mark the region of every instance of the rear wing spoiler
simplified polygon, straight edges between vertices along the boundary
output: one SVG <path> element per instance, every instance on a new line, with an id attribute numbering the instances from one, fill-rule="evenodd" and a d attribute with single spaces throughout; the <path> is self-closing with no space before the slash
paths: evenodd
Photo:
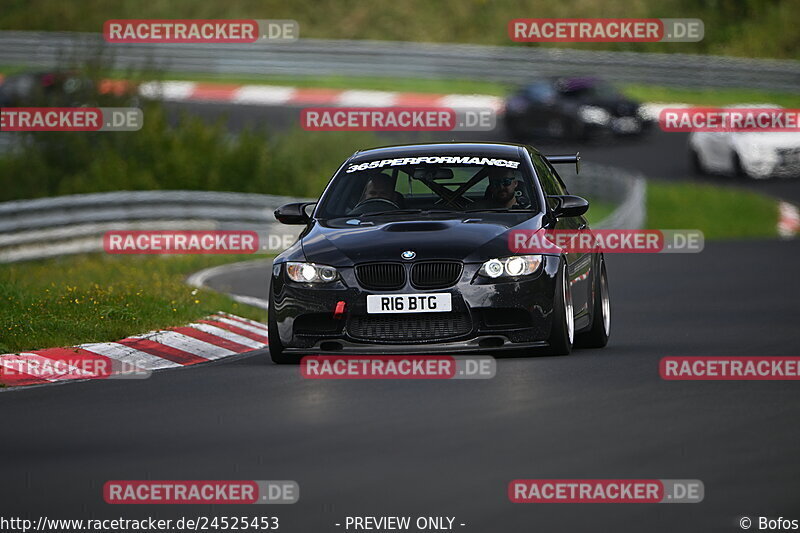
<path id="1" fill-rule="evenodd" d="M 564 164 L 570 164 L 575 163 L 576 173 L 579 173 L 580 169 L 580 161 L 581 159 L 579 151 L 573 155 L 559 155 L 545 156 L 545 159 L 553 165 Z"/>

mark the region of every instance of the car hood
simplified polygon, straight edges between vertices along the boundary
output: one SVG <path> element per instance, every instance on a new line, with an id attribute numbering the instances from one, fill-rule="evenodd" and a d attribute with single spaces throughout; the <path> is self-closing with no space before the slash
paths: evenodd
<path id="1" fill-rule="evenodd" d="M 744 148 L 755 146 L 776 149 L 780 148 L 793 149 L 800 148 L 800 134 L 793 132 L 773 132 L 761 131 L 759 132 L 738 132 L 733 135 L 735 144 L 740 145 L 744 145 Z"/>
<path id="2" fill-rule="evenodd" d="M 477 214 L 452 218 L 421 219 L 387 221 L 374 218 L 362 220 L 357 225 L 358 219 L 337 219 L 327 221 L 314 221 L 302 239 L 303 251 L 307 261 L 336 266 L 350 266 L 358 263 L 376 261 L 402 261 L 401 253 L 411 251 L 415 253 L 414 261 L 441 259 L 459 260 L 466 262 L 481 262 L 490 258 L 510 255 L 508 243 L 508 233 L 513 229 L 535 230 L 541 228 L 541 215 L 503 214 Z"/>

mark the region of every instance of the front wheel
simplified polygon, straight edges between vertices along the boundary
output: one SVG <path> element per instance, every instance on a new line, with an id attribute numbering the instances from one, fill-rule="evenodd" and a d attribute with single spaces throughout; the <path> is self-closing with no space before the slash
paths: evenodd
<path id="1" fill-rule="evenodd" d="M 294 364 L 298 362 L 297 356 L 284 354 L 284 348 L 280 339 L 277 327 L 277 323 L 274 317 L 274 299 L 272 294 L 270 294 L 268 324 L 268 346 L 270 357 L 274 364 Z"/>
<path id="2" fill-rule="evenodd" d="M 690 166 L 693 174 L 699 176 L 706 174 L 706 171 L 699 154 L 697 150 L 693 148 L 690 148 Z"/>
<path id="3" fill-rule="evenodd" d="M 738 153 L 734 152 L 732 156 L 733 157 L 732 164 L 735 176 L 758 180 L 763 180 L 769 178 L 769 174 L 759 174 L 746 166 L 742 161 Z"/>
<path id="4" fill-rule="evenodd" d="M 601 259 L 599 273 L 600 275 L 595 277 L 592 319 L 592 326 L 587 332 L 577 335 L 576 344 L 581 347 L 590 348 L 601 348 L 607 345 L 610 333 L 610 300 L 605 262 Z"/>
<path id="5" fill-rule="evenodd" d="M 574 319 L 572 297 L 567 270 L 566 261 L 562 260 L 556 283 L 556 288 L 554 298 L 553 316 L 551 332 L 550 336 L 548 340 L 549 346 L 548 353 L 551 355 L 568 355 L 571 351 L 574 339 Z"/>

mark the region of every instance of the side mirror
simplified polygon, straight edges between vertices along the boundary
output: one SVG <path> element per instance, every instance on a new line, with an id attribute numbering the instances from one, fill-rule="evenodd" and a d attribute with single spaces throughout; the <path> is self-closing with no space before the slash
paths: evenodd
<path id="1" fill-rule="evenodd" d="M 315 204 L 312 202 L 303 202 L 301 203 L 292 203 L 281 206 L 273 212 L 275 217 L 280 223 L 291 225 L 305 225 L 311 220 L 306 211 L 307 207 Z"/>
<path id="2" fill-rule="evenodd" d="M 559 196 L 553 195 L 547 197 L 557 199 L 557 204 L 553 210 L 553 212 L 556 218 L 575 217 L 583 215 L 589 209 L 589 202 L 585 199 L 581 197 L 572 195 L 563 195 Z"/>

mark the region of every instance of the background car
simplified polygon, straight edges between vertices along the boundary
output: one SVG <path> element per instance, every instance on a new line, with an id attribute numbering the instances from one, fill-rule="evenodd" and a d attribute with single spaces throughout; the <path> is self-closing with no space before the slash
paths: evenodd
<path id="1" fill-rule="evenodd" d="M 555 77 L 534 82 L 523 87 L 507 98 L 505 106 L 505 123 L 509 133 L 518 139 L 537 136 L 558 138 L 586 139 L 594 136 L 612 134 L 624 135 L 641 133 L 650 127 L 651 122 L 645 115 L 639 102 L 626 97 L 610 84 L 596 77 Z"/>
<path id="2" fill-rule="evenodd" d="M 85 105 L 95 93 L 94 83 L 87 77 L 68 71 L 44 71 L 42 72 L 30 72 L 11 75 L 5 78 L 0 86 L 0 107 L 36 106 L 41 105 L 60 107 L 74 107 Z"/>
<path id="3" fill-rule="evenodd" d="M 275 363 L 291 363 L 308 354 L 409 353 L 426 354 L 546 348 L 554 355 L 569 354 L 574 343 L 599 348 L 608 342 L 610 318 L 608 289 L 604 258 L 600 253 L 566 253 L 562 250 L 528 254 L 511 249 L 510 238 L 515 231 L 535 232 L 543 229 L 578 230 L 589 227 L 583 215 L 590 204 L 580 197 L 570 195 L 549 160 L 533 148 L 510 144 L 477 143 L 440 143 L 381 148 L 359 152 L 352 156 L 332 179 L 310 216 L 307 203 L 285 205 L 274 212 L 278 222 L 307 225 L 297 242 L 274 259 L 269 300 L 269 347 Z M 575 155 L 562 162 L 578 162 Z"/>
<path id="4" fill-rule="evenodd" d="M 800 177 L 800 134 L 795 132 L 741 131 L 724 131 L 702 132 L 690 132 L 688 143 L 691 164 L 694 171 L 700 174 L 713 173 L 734 176 L 744 176 L 754 179 L 764 179 L 772 177 Z M 750 105 L 729 106 L 729 108 L 780 108 L 775 105 Z"/>

